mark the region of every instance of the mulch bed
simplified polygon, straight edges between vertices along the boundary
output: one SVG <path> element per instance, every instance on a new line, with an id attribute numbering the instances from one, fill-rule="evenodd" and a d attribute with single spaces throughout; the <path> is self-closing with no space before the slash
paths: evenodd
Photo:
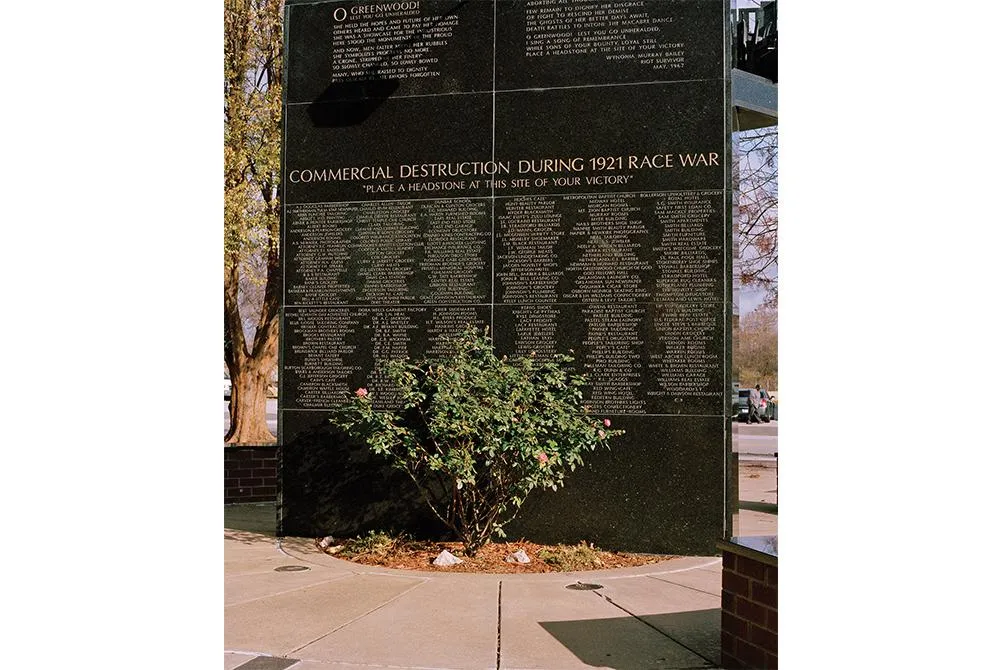
<path id="1" fill-rule="evenodd" d="M 522 540 L 515 542 L 487 543 L 474 558 L 462 554 L 462 544 L 458 542 L 411 541 L 400 543 L 388 551 L 347 555 L 344 547 L 350 540 L 336 539 L 332 546 L 321 550 L 335 557 L 366 565 L 408 570 L 474 573 L 544 573 L 621 568 L 645 565 L 676 558 L 670 555 L 611 552 L 586 546 L 544 545 Z M 432 562 L 443 549 L 462 559 L 463 563 L 447 567 L 437 567 Z M 521 549 L 532 559 L 529 564 L 505 563 L 505 557 Z M 540 559 L 541 552 L 549 552 L 552 557 L 550 563 Z"/>

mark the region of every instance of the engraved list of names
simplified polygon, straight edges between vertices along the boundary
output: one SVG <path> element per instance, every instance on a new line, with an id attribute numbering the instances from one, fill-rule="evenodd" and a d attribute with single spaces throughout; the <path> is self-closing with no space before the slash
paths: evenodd
<path id="1" fill-rule="evenodd" d="M 285 107 L 289 131 L 284 154 L 285 339 L 284 389 L 285 408 L 321 410 L 338 406 L 353 388 L 375 384 L 384 358 L 435 352 L 466 323 L 492 326 L 498 348 L 512 353 L 545 355 L 572 349 L 592 378 L 591 400 L 596 412 L 618 415 L 717 414 L 725 380 L 724 324 L 727 307 L 727 155 L 723 50 L 715 40 L 722 6 L 705 0 L 630 1 L 557 0 L 453 2 L 425 1 L 290 3 L 290 84 Z"/>
<path id="2" fill-rule="evenodd" d="M 666 463 L 666 486 L 688 487 L 701 479 L 682 477 L 683 461 L 699 457 L 709 489 L 725 449 L 725 408 L 730 405 L 727 328 L 730 311 L 730 182 L 728 68 L 725 51 L 728 3 L 723 0 L 331 0 L 287 0 L 285 22 L 288 45 L 284 112 L 282 245 L 284 260 L 280 426 L 284 443 L 316 425 L 360 387 L 367 387 L 382 407 L 397 402 L 379 367 L 389 357 L 437 355 L 465 325 L 490 326 L 497 347 L 502 353 L 547 356 L 573 350 L 579 367 L 590 374 L 589 405 L 628 429 L 620 449 Z M 624 480 L 605 493 L 629 506 L 629 484 Z M 682 493 L 662 493 L 662 506 L 681 504 Z M 708 529 L 710 516 L 687 524 Z M 648 491 L 635 504 L 654 505 Z"/>

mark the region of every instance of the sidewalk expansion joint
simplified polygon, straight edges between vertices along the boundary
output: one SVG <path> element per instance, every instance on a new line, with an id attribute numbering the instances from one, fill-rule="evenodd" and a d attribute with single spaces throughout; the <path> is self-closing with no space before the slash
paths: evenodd
<path id="1" fill-rule="evenodd" d="M 673 570 L 665 570 L 656 572 L 646 573 L 644 576 L 675 574 L 697 570 L 705 570 L 714 566 L 720 565 L 723 560 L 719 557 L 701 564 Z M 620 579 L 619 575 L 614 577 L 609 577 L 606 579 Z M 634 575 L 627 575 L 628 578 Z"/>
<path id="2" fill-rule="evenodd" d="M 327 580 L 307 585 L 300 586 L 262 596 L 224 605 L 224 609 L 241 605 L 298 591 L 326 584 L 353 576 L 351 572 Z"/>
<path id="3" fill-rule="evenodd" d="M 498 597 L 497 620 L 497 638 L 496 661 L 496 670 L 500 670 L 501 666 L 501 641 L 502 601 L 502 580 L 499 580 L 498 585 Z"/>
<path id="4" fill-rule="evenodd" d="M 720 597 L 720 591 L 708 591 L 694 587 L 664 579 L 650 575 L 645 575 L 649 578 L 669 584 L 692 590 L 704 594 L 712 596 Z"/>
<path id="5" fill-rule="evenodd" d="M 411 587 L 399 594 L 362 614 L 327 632 L 308 642 L 289 651 L 284 655 L 288 655 L 297 652 L 310 645 L 338 631 L 365 617 L 399 599 L 419 587 L 428 582 L 429 578 L 423 578 L 420 582 Z"/>
<path id="6" fill-rule="evenodd" d="M 647 626 L 659 634 L 663 636 L 711 664 L 711 668 L 717 665 L 715 661 L 677 639 L 666 633 L 643 618 L 637 615 L 614 601 L 608 596 L 595 592 L 595 595 L 602 598 L 615 607 L 626 613 L 638 621 Z"/>

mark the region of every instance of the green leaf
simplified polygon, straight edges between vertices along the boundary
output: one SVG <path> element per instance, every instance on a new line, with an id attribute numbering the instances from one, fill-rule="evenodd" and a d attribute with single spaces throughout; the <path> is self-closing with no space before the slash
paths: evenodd
<path id="1" fill-rule="evenodd" d="M 469 327 L 452 345 L 452 354 L 442 359 L 389 361 L 384 368 L 404 400 L 399 411 L 376 411 L 370 397 L 352 398 L 332 421 L 367 443 L 372 451 L 389 459 L 392 466 L 409 474 L 438 517 L 448 525 L 458 509 L 471 518 L 510 518 L 532 490 L 544 487 L 556 491 L 570 471 L 583 462 L 582 456 L 623 432 L 608 430 L 606 440 L 597 439 L 601 423 L 588 417 L 588 408 L 581 403 L 586 377 L 572 373 L 573 357 L 559 356 L 547 361 L 524 357 L 496 357 L 487 333 Z M 504 535 L 501 523 L 461 537 L 472 546 L 487 540 L 490 534 Z M 539 463 L 540 453 L 547 456 L 546 464 Z M 437 482 L 448 482 L 446 491 Z"/>

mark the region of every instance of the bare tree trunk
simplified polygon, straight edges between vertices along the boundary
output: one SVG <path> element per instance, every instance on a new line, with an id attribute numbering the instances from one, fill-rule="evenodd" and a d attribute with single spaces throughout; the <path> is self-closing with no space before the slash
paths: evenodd
<path id="1" fill-rule="evenodd" d="M 231 378 L 230 428 L 224 439 L 229 444 L 273 443 L 275 439 L 266 424 L 266 407 L 269 376 L 277 362 L 281 283 L 278 247 L 280 184 L 278 147 L 281 134 L 282 0 L 226 0 L 224 15 L 224 258 L 224 359 Z M 242 273 L 266 280 L 263 301 L 252 343 L 244 336 L 239 297 Z M 267 254 L 264 274 L 259 276 L 258 259 L 263 252 Z"/>
<path id="2" fill-rule="evenodd" d="M 270 443 L 275 441 L 275 437 L 268 428 L 266 418 L 266 406 L 270 367 L 265 363 L 248 358 L 246 363 L 241 370 L 230 370 L 232 386 L 230 404 L 230 427 L 225 437 L 225 442 L 234 444 L 261 443 Z"/>
<path id="3" fill-rule="evenodd" d="M 269 375 L 277 361 L 279 295 L 280 289 L 277 248 L 269 252 L 266 293 L 251 352 L 247 350 L 238 303 L 239 263 L 233 262 L 227 270 L 224 281 L 224 324 L 225 338 L 224 357 L 231 378 L 230 427 L 224 439 L 226 444 L 249 444 L 274 443 L 276 438 L 267 427 L 266 406 Z"/>

